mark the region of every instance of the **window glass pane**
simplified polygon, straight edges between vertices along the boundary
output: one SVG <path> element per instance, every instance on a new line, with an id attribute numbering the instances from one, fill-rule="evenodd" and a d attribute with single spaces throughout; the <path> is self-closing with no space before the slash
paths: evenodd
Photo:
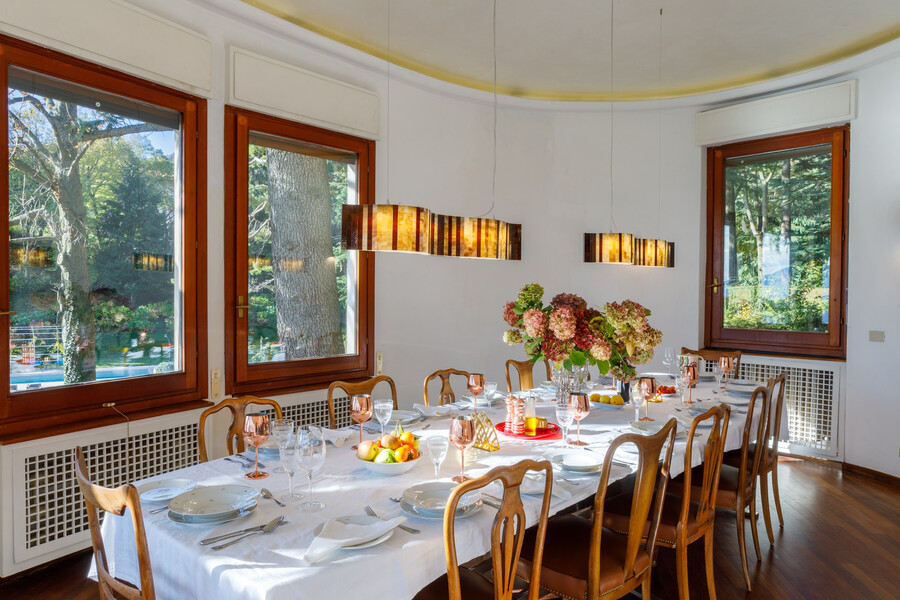
<path id="1" fill-rule="evenodd" d="M 357 202 L 357 154 L 251 132 L 249 149 L 248 240 L 248 293 L 251 307 L 248 311 L 248 359 L 250 363 L 275 362 L 357 353 L 356 272 L 355 258 L 340 249 L 341 204 Z"/>
<path id="2" fill-rule="evenodd" d="M 17 391 L 182 370 L 181 282 L 181 114 L 17 68 L 10 68 L 8 93 L 10 301 L 10 345 L 10 390 Z"/>
<path id="3" fill-rule="evenodd" d="M 827 332 L 829 324 L 829 305 L 831 206 L 831 145 L 827 144 L 751 156 L 732 158 L 725 162 L 724 292 L 723 326 L 727 328 L 812 332 Z"/>

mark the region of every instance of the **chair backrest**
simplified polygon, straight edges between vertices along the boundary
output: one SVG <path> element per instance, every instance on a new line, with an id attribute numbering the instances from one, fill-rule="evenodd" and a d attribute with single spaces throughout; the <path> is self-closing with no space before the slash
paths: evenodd
<path id="1" fill-rule="evenodd" d="M 616 449 L 623 444 L 631 442 L 637 446 L 639 459 L 634 476 L 634 485 L 623 569 L 624 573 L 632 573 L 648 518 L 651 522 L 645 548 L 651 556 L 656 542 L 674 446 L 676 422 L 672 417 L 656 434 L 649 436 L 630 433 L 620 435 L 612 441 L 606 453 L 597 493 L 595 497 L 588 569 L 587 598 L 600 598 L 601 548 L 603 525 L 603 515 L 612 462 Z M 663 446 L 667 447 L 665 458 L 660 462 Z"/>
<path id="2" fill-rule="evenodd" d="M 704 361 L 718 362 L 719 358 L 723 356 L 731 357 L 733 360 L 733 371 L 729 378 L 737 377 L 739 371 L 741 356 L 741 351 L 732 351 L 708 349 L 698 350 L 693 350 L 682 346 L 681 354 L 692 354 L 699 355 Z"/>
<path id="3" fill-rule="evenodd" d="M 757 477 L 766 454 L 767 429 L 769 412 L 769 400 L 771 396 L 771 387 L 758 386 L 754 391 L 747 409 L 747 417 L 742 435 L 740 463 L 738 485 L 739 490 L 750 488 L 752 493 L 755 494 Z M 756 434 L 756 444 L 751 447 L 752 437 L 755 428 Z M 755 409 L 759 404 L 759 411 Z M 755 450 L 751 454 L 751 448 Z"/>
<path id="4" fill-rule="evenodd" d="M 444 515 L 444 539 L 450 600 L 461 600 L 461 590 L 455 540 L 455 527 L 456 509 L 461 497 L 468 492 L 484 488 L 494 481 L 501 481 L 504 490 L 500 506 L 494 518 L 491 529 L 491 558 L 493 570 L 494 600 L 512 600 L 517 565 L 521 552 L 526 528 L 524 508 L 520 492 L 520 486 L 527 471 L 543 471 L 545 483 L 542 506 L 537 528 L 528 598 L 534 600 L 539 599 L 540 572 L 553 483 L 552 466 L 548 461 L 524 460 L 512 465 L 496 467 L 480 477 L 469 480 L 457 486 L 450 495 Z"/>
<path id="5" fill-rule="evenodd" d="M 450 384 L 450 377 L 454 375 L 463 376 L 467 380 L 469 376 L 468 372 L 451 368 L 451 369 L 438 370 L 426 377 L 424 381 L 424 401 L 425 405 L 430 405 L 428 389 L 429 382 L 437 378 L 441 380 L 441 387 L 439 397 L 439 405 L 449 404 L 455 402 L 455 395 Z"/>
<path id="6" fill-rule="evenodd" d="M 511 359 L 506 361 L 506 374 L 507 392 L 513 392 L 510 375 L 511 367 L 515 368 L 518 375 L 519 383 L 519 390 L 534 389 L 533 374 L 534 363 L 530 360 L 519 361 Z M 551 372 L 549 363 L 545 358 L 544 362 L 547 380 L 551 380 Z"/>
<path id="7" fill-rule="evenodd" d="M 689 430 L 685 448 L 685 457 L 682 505 L 679 518 L 679 523 L 688 523 L 691 507 L 695 508 L 695 519 L 701 526 L 715 517 L 715 504 L 730 416 L 730 407 L 724 403 L 711 408 L 701 415 L 695 417 Z M 693 444 L 695 431 L 701 423 L 712 418 L 714 423 L 709 431 L 706 445 L 704 450 L 702 480 L 697 488 L 701 491 L 698 497 L 692 489 L 692 479 Z"/>
<path id="8" fill-rule="evenodd" d="M 769 392 L 769 419 L 767 425 L 767 433 L 766 438 L 768 447 L 764 467 L 767 469 L 778 460 L 778 437 L 780 433 L 782 419 L 786 381 L 786 373 L 782 372 L 781 374 L 767 382 L 767 388 Z"/>
<path id="9" fill-rule="evenodd" d="M 371 394 L 375 386 L 381 382 L 387 382 L 390 387 L 394 410 L 398 409 L 396 385 L 390 376 L 380 375 L 364 381 L 358 382 L 352 382 L 336 381 L 331 384 L 328 389 L 327 401 L 329 414 L 329 426 L 332 430 L 336 428 L 336 418 L 334 406 L 334 394 L 335 390 L 340 389 L 344 391 L 348 397 L 357 394 Z"/>
<path id="10" fill-rule="evenodd" d="M 201 462 L 206 462 L 208 457 L 205 439 L 205 423 L 208 417 L 221 410 L 228 409 L 232 414 L 232 421 L 225 434 L 226 452 L 230 455 L 244 451 L 246 447 L 243 435 L 243 428 L 247 406 L 251 404 L 272 406 L 278 419 L 282 418 L 282 410 L 280 406 L 275 400 L 255 397 L 256 396 L 245 396 L 237 398 L 226 398 L 216 405 L 205 410 L 200 417 L 198 431 L 198 437 L 199 453 Z"/>
<path id="11" fill-rule="evenodd" d="M 155 600 L 155 593 L 146 534 L 143 521 L 139 496 L 135 487 L 130 483 L 114 489 L 91 484 L 83 451 L 80 446 L 75 448 L 75 472 L 77 481 L 84 498 L 94 553 L 101 598 L 108 599 L 121 598 L 125 600 Z M 109 571 L 107 557 L 100 530 L 99 509 L 122 517 L 127 508 L 131 516 L 136 546 L 140 579 L 140 588 L 116 578 Z"/>

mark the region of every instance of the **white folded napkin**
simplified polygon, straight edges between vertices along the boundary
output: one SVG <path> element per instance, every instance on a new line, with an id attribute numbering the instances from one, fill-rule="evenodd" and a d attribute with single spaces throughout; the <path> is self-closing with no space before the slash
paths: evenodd
<path id="1" fill-rule="evenodd" d="M 344 523 L 336 519 L 330 519 L 326 522 L 322 531 L 316 536 L 303 557 L 310 564 L 316 563 L 334 550 L 342 547 L 360 544 L 376 539 L 404 522 L 406 517 L 398 517 L 390 520 L 382 520 L 366 525 L 361 525 Z"/>
<path id="2" fill-rule="evenodd" d="M 430 406 L 418 403 L 413 404 L 414 409 L 426 417 L 440 417 L 447 416 L 451 411 L 451 405 L 434 406 Z"/>
<path id="3" fill-rule="evenodd" d="M 680 427 L 687 431 L 691 428 L 691 423 L 685 420 L 677 414 L 668 414 L 669 418 L 674 418 Z"/>
<path id="4" fill-rule="evenodd" d="M 353 439 L 357 433 L 354 429 L 349 430 L 345 429 L 341 430 L 335 430 L 323 428 L 315 426 L 310 426 L 310 429 L 330 443 L 337 447 L 341 447 L 349 441 Z"/>
<path id="5" fill-rule="evenodd" d="M 544 481 L 543 477 L 525 477 L 520 486 L 520 493 L 524 495 L 535 496 L 542 496 L 544 492 Z M 567 500 L 572 497 L 572 493 L 554 483 L 552 490 L 552 497 Z"/>

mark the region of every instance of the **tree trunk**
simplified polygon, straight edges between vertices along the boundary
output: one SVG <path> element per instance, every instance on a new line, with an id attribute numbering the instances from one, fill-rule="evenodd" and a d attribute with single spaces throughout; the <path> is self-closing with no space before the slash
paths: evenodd
<path id="1" fill-rule="evenodd" d="M 726 281 L 733 281 L 736 283 L 739 281 L 737 253 L 737 238 L 736 203 L 737 191 L 734 185 L 730 185 L 725 187 L 725 213 L 724 217 L 725 225 L 728 229 L 728 235 L 726 241 L 726 246 L 728 250 L 728 262 L 723 278 Z"/>
<path id="2" fill-rule="evenodd" d="M 787 255 L 787 270 L 785 275 L 786 287 L 790 286 L 792 273 L 791 246 L 792 229 L 791 228 L 793 195 L 792 197 L 791 159 L 783 159 L 781 175 L 784 191 L 784 197 L 781 204 L 780 250 Z"/>
<path id="3" fill-rule="evenodd" d="M 268 186 L 277 326 L 278 333 L 287 360 L 344 354 L 339 303 L 332 243 L 331 220 L 332 210 L 325 159 L 269 148 L 268 153 Z"/>

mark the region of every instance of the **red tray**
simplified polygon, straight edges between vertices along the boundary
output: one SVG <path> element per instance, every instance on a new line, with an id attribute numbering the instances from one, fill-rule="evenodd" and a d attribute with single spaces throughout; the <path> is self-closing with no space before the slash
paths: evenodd
<path id="1" fill-rule="evenodd" d="M 545 440 L 562 439 L 561 431 L 559 426 L 552 423 L 548 423 L 548 427 L 538 429 L 535 435 L 516 434 L 506 431 L 506 421 L 494 425 L 497 431 L 509 437 L 527 440 Z"/>

